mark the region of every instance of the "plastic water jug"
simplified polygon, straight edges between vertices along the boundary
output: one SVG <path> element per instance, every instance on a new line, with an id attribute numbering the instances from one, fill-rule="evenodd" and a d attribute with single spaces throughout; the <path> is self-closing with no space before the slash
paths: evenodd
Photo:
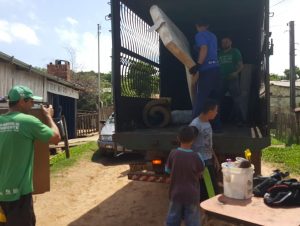
<path id="1" fill-rule="evenodd" d="M 252 197 L 253 187 L 253 182 L 254 166 L 252 165 L 248 168 L 239 168 L 234 166 L 233 164 L 229 166 L 227 162 L 221 164 L 222 168 L 223 177 L 223 181 L 224 195 L 230 198 L 239 199 L 248 199 Z"/>

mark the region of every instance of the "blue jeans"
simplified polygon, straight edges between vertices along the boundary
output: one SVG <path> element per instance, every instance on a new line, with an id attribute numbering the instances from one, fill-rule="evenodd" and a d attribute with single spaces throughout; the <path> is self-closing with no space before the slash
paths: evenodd
<path id="1" fill-rule="evenodd" d="M 199 226 L 201 225 L 200 220 L 200 208 L 198 203 L 194 204 L 185 205 L 183 204 L 171 201 L 169 205 L 169 209 L 166 221 L 166 226 L 180 226 L 181 224 L 182 218 L 184 221 L 186 226 Z"/>
<path id="2" fill-rule="evenodd" d="M 198 117 L 203 110 L 203 108 L 204 104 L 207 99 L 213 99 L 217 101 L 219 103 L 222 97 L 222 81 L 221 76 L 219 70 L 219 68 L 213 68 L 203 72 L 199 72 L 199 78 L 197 82 L 196 99 L 193 109 L 193 118 Z M 218 113 L 216 117 L 211 123 L 213 130 L 217 130 L 221 129 L 221 127 L 220 114 Z"/>

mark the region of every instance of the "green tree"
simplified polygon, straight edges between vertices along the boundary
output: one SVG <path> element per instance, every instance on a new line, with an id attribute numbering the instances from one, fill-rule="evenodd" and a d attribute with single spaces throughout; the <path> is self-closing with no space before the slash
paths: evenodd
<path id="1" fill-rule="evenodd" d="M 270 81 L 279 81 L 283 79 L 284 77 L 277 74 L 271 73 L 270 76 Z"/>
<path id="2" fill-rule="evenodd" d="M 45 68 L 37 67 L 35 67 L 33 68 L 41 72 L 42 73 L 47 73 L 47 69 Z"/>
<path id="3" fill-rule="evenodd" d="M 157 70 L 152 65 L 139 61 L 131 61 L 129 64 L 127 76 L 123 79 L 122 78 L 122 83 L 121 87 L 123 96 L 132 96 L 145 98 L 149 98 L 154 94 L 158 94 L 159 92 L 159 77 L 157 73 Z"/>
<path id="4" fill-rule="evenodd" d="M 112 89 L 113 91 L 112 84 L 112 76 L 111 72 L 107 73 L 102 73 L 100 74 L 101 90 L 101 96 L 100 98 L 104 106 L 109 106 L 113 104 L 113 98 Z M 111 91 L 106 91 L 106 90 L 110 90 Z"/>
<path id="5" fill-rule="evenodd" d="M 75 83 L 80 85 L 84 87 L 84 91 L 80 91 L 79 95 L 79 99 L 77 103 L 78 109 L 82 110 L 95 111 L 97 110 L 97 105 L 99 96 L 98 95 L 98 74 L 93 71 L 89 71 L 91 72 L 82 72 L 74 73 L 72 80 Z M 112 87 L 111 80 L 111 73 L 102 74 L 101 72 L 100 77 L 101 91 L 105 88 L 110 88 Z M 100 98 L 103 104 L 106 106 L 112 105 L 113 101 L 111 92 L 101 92 L 101 94 Z"/>
<path id="6" fill-rule="evenodd" d="M 297 66 L 295 66 L 296 79 L 299 78 L 300 78 L 300 68 Z M 287 80 L 291 79 L 290 78 L 290 69 L 285 69 L 284 72 L 285 75 Z"/>
<path id="7" fill-rule="evenodd" d="M 79 92 L 79 98 L 77 102 L 77 108 L 81 110 L 94 111 L 98 110 L 97 109 L 98 97 L 97 92 L 98 94 L 97 78 L 97 74 L 92 71 L 88 72 L 82 72 L 74 73 L 72 77 L 72 82 L 76 83 L 84 88 L 84 90 Z"/>

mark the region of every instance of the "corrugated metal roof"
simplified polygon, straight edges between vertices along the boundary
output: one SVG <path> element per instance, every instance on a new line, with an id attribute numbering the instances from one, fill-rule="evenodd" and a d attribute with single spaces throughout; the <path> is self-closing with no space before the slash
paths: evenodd
<path id="1" fill-rule="evenodd" d="M 76 84 L 65 80 L 56 76 L 46 73 L 43 72 L 32 67 L 32 65 L 27 64 L 15 58 L 13 57 L 15 56 L 10 56 L 0 51 L 0 58 L 2 61 L 10 63 L 26 70 L 29 71 L 33 72 L 48 79 L 61 84 L 67 86 L 76 90 L 83 90 L 83 87 L 80 86 Z"/>

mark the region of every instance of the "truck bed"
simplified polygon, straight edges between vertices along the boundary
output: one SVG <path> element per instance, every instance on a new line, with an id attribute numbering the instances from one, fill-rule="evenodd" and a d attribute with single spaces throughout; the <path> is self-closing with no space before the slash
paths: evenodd
<path id="1" fill-rule="evenodd" d="M 130 149 L 143 151 L 150 150 L 169 151 L 178 145 L 176 137 L 179 130 L 182 126 L 168 126 L 170 127 L 155 129 L 139 129 L 132 131 L 128 131 L 124 132 L 116 133 L 114 138 L 118 140 L 119 143 Z M 220 153 L 238 153 L 248 148 L 252 150 L 260 150 L 270 144 L 269 137 L 263 137 L 258 127 L 239 127 L 231 125 L 224 125 L 222 133 L 213 134 L 213 138 L 214 148 Z"/>

